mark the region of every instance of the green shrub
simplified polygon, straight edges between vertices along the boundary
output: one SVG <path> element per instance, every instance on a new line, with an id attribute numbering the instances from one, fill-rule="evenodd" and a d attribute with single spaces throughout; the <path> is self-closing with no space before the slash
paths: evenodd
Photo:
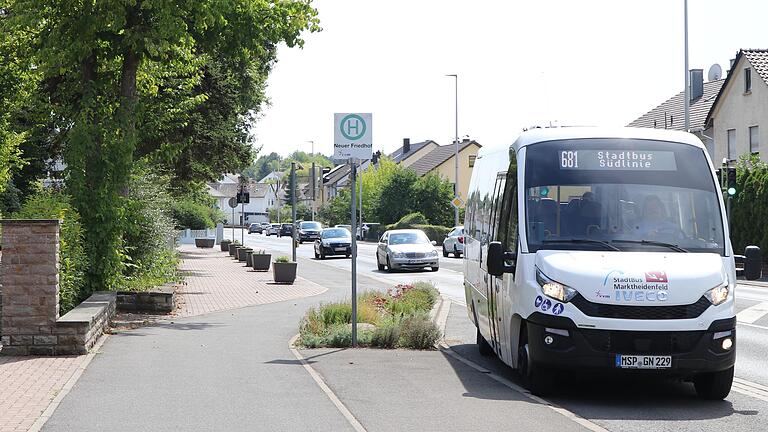
<path id="1" fill-rule="evenodd" d="M 173 218 L 176 222 L 176 229 L 184 229 L 201 230 L 214 227 L 215 223 L 211 216 L 212 210 L 208 207 L 188 199 L 183 199 L 173 204 L 172 209 L 172 214 Z"/>
<path id="2" fill-rule="evenodd" d="M 410 213 L 402 217 L 399 221 L 394 224 L 394 229 L 402 229 L 411 228 L 417 225 L 425 225 L 430 223 L 425 216 L 420 212 L 413 212 L 415 213 Z"/>
<path id="3" fill-rule="evenodd" d="M 373 346 L 384 348 L 392 348 L 396 347 L 400 336 L 400 331 L 399 320 L 390 318 L 381 322 L 372 333 L 371 344 Z"/>
<path id="4" fill-rule="evenodd" d="M 413 228 L 423 230 L 427 236 L 431 241 L 435 241 L 439 244 L 442 244 L 442 242 L 445 238 L 452 228 L 450 227 L 435 225 L 414 225 Z"/>
<path id="5" fill-rule="evenodd" d="M 405 347 L 415 349 L 429 349 L 433 348 L 435 344 L 441 336 L 440 329 L 431 321 L 426 313 L 418 313 L 403 318 L 400 329 L 400 334 L 399 345 Z"/>
<path id="6" fill-rule="evenodd" d="M 352 308 L 351 303 L 339 302 L 321 305 L 320 310 L 320 315 L 325 326 L 330 327 L 334 325 L 351 323 Z"/>
<path id="7" fill-rule="evenodd" d="M 351 326 L 344 324 L 337 324 L 332 326 L 329 330 L 328 336 L 326 338 L 326 345 L 330 347 L 339 347 L 337 348 L 350 347 L 351 345 L 352 335 Z"/>
<path id="8" fill-rule="evenodd" d="M 746 246 L 755 245 L 761 247 L 763 263 L 768 263 L 768 225 L 758 221 L 764 221 L 768 216 L 768 164 L 759 160 L 757 154 L 747 157 L 743 157 L 737 166 L 737 193 L 732 199 L 730 218 L 731 227 L 730 237 L 735 253 L 742 254 Z"/>
<path id="9" fill-rule="evenodd" d="M 290 258 L 286 256 L 278 256 L 280 257 L 276 257 L 274 261 L 276 263 L 287 263 L 291 262 Z M 238 244 L 240 243 L 234 242 Z"/>
<path id="10" fill-rule="evenodd" d="M 71 199 L 66 193 L 46 189 L 42 189 L 27 198 L 19 212 L 14 213 L 11 217 L 18 219 L 61 219 L 60 236 L 60 245 L 59 302 L 60 314 L 65 314 L 90 295 L 86 285 L 85 272 L 88 267 L 88 260 L 83 245 L 83 230 L 78 212 L 71 206 Z"/>

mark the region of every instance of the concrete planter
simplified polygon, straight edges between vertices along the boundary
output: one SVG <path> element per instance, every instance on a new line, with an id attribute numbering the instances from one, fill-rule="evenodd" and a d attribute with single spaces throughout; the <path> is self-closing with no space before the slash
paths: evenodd
<path id="1" fill-rule="evenodd" d="M 229 250 L 229 246 L 231 243 L 231 241 L 229 240 L 222 240 L 221 244 L 220 242 L 220 247 L 222 252 L 228 252 Z"/>
<path id="2" fill-rule="evenodd" d="M 297 263 L 293 262 L 285 263 L 279 263 L 275 262 L 273 265 L 273 271 L 274 281 L 277 283 L 282 283 L 291 284 L 295 281 L 297 269 Z"/>
<path id="3" fill-rule="evenodd" d="M 271 254 L 252 254 L 251 256 L 252 266 L 254 270 L 259 271 L 268 271 L 270 267 L 271 259 Z"/>
<path id="4" fill-rule="evenodd" d="M 248 267 L 252 267 L 252 256 L 254 252 L 254 251 L 251 250 L 246 252 L 246 266 Z"/>
<path id="5" fill-rule="evenodd" d="M 201 248 L 213 248 L 215 244 L 215 239 L 203 238 L 197 238 L 196 237 L 195 242 L 196 247 Z"/>
<path id="6" fill-rule="evenodd" d="M 237 243 L 230 243 L 228 246 L 229 255 L 233 257 L 236 257 L 236 249 L 239 247 L 241 247 L 241 245 Z"/>
<path id="7" fill-rule="evenodd" d="M 253 249 L 245 247 L 242 247 L 237 249 L 237 257 L 239 262 L 246 262 L 246 253 L 249 251 L 253 252 Z"/>

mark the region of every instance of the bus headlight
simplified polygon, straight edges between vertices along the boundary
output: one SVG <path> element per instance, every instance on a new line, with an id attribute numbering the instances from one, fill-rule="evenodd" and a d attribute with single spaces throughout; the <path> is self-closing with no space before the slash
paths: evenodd
<path id="1" fill-rule="evenodd" d="M 729 291 L 729 287 L 727 282 L 709 290 L 705 293 L 705 297 L 714 305 L 718 305 L 726 301 L 728 297 Z"/>
<path id="2" fill-rule="evenodd" d="M 577 295 L 577 291 L 576 290 L 553 280 L 544 275 L 537 267 L 536 272 L 536 278 L 541 288 L 543 294 L 546 296 L 561 302 L 567 302 Z"/>

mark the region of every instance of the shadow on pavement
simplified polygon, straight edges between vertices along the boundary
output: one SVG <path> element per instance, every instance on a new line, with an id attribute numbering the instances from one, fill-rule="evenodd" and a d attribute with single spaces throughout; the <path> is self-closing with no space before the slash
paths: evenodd
<path id="1" fill-rule="evenodd" d="M 149 330 L 155 328 L 186 331 L 188 330 L 199 331 L 211 328 L 227 326 L 225 324 L 205 323 L 192 323 L 184 322 L 182 323 L 172 322 L 166 323 L 155 323 L 131 330 L 121 330 L 114 333 L 113 335 L 120 336 L 146 336 L 150 334 L 148 332 L 144 332 L 141 330 Z"/>
<path id="2" fill-rule="evenodd" d="M 561 373 L 557 377 L 554 391 L 544 398 L 585 418 L 595 420 L 708 420 L 728 417 L 734 414 L 752 416 L 760 414 L 757 410 L 735 410 L 731 401 L 706 401 L 698 399 L 692 384 L 642 375 L 631 376 L 611 374 Z M 486 387 L 497 387 L 496 382 L 478 371 L 471 369 L 444 353 L 467 390 L 464 396 L 488 399 L 504 398 L 495 391 L 489 391 Z M 520 379 L 516 372 L 495 357 L 483 357 L 479 355 L 476 344 L 464 344 L 452 345 L 452 350 L 463 357 L 522 387 Z M 505 386 L 504 393 L 522 395 Z M 482 381 L 476 378 L 482 376 Z"/>
<path id="3" fill-rule="evenodd" d="M 339 348 L 337 349 L 306 350 L 301 350 L 302 354 L 306 363 L 311 364 L 309 365 L 316 363 L 316 361 L 312 359 L 348 350 L 345 348 Z M 265 362 L 265 364 L 299 365 L 299 366 L 303 365 L 301 361 L 297 359 L 277 359 Z M 317 353 L 313 355 L 307 355 L 308 353 L 312 353 L 315 352 Z"/>

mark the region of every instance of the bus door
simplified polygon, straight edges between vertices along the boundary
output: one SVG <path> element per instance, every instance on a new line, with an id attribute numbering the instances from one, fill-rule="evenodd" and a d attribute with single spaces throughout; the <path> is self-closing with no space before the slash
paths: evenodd
<path id="1" fill-rule="evenodd" d="M 483 284 L 486 296 L 487 305 L 486 306 L 491 339 L 488 341 L 493 348 L 497 355 L 501 358 L 501 350 L 499 330 L 500 317 L 498 313 L 500 309 L 498 302 L 499 294 L 502 283 L 502 278 L 497 278 L 485 271 Z M 491 203 L 489 239 L 493 240 L 497 238 L 499 231 L 500 216 L 505 189 L 506 177 L 506 172 L 500 172 L 496 177 Z"/>

